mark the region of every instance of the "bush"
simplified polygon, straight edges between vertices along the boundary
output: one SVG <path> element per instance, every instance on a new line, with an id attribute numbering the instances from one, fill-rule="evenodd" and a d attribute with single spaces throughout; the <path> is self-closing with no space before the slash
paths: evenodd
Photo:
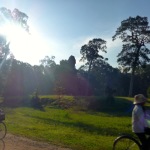
<path id="1" fill-rule="evenodd" d="M 89 110 L 96 111 L 104 111 L 106 108 L 106 110 L 111 109 L 115 106 L 115 103 L 109 104 L 107 97 L 87 96 L 64 96 L 60 98 L 56 95 L 50 96 L 51 95 L 46 95 L 44 96 L 40 96 L 40 104 L 43 106 L 49 105 L 50 106 L 65 109 L 70 109 L 70 108 L 74 110 L 83 111 Z M 113 101 L 112 98 L 111 101 Z"/>
<path id="2" fill-rule="evenodd" d="M 37 92 L 34 92 L 31 98 L 31 106 L 35 108 L 39 108 L 38 109 L 40 108 L 41 110 L 42 107 L 39 96 L 38 96 Z"/>

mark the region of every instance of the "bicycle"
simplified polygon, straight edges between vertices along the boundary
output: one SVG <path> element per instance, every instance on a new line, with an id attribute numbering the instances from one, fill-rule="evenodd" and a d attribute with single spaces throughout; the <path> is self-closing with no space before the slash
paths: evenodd
<path id="1" fill-rule="evenodd" d="M 4 138 L 6 135 L 7 129 L 5 123 L 3 122 L 5 119 L 5 115 L 3 111 L 1 109 L 0 111 L 0 140 L 4 139 Z"/>
<path id="2" fill-rule="evenodd" d="M 141 144 L 137 139 L 130 135 L 122 135 L 118 137 L 114 140 L 113 146 L 113 150 L 142 150 L 142 148 Z"/>

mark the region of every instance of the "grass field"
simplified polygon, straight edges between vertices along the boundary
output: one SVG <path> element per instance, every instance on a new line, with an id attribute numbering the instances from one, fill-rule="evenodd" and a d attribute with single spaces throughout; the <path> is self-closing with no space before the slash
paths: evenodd
<path id="1" fill-rule="evenodd" d="M 31 138 L 36 140 L 45 141 L 53 144 L 60 145 L 65 147 L 69 147 L 76 150 L 107 150 L 112 149 L 113 141 L 118 135 L 123 133 L 132 134 L 131 129 L 131 117 L 132 103 L 132 99 L 124 98 L 117 98 L 115 104 L 109 107 L 105 106 L 106 109 L 101 111 L 82 111 L 71 109 L 64 109 L 56 108 L 49 106 L 44 107 L 44 110 L 40 110 L 29 107 L 8 108 L 4 108 L 6 114 L 6 118 L 5 122 L 7 126 L 9 134 L 11 133 Z"/>

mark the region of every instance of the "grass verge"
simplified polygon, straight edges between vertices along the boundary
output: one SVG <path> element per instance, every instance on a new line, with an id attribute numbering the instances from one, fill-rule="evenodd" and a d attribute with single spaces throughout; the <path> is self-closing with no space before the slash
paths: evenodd
<path id="1" fill-rule="evenodd" d="M 14 134 L 19 135 L 30 138 L 35 140 L 44 141 L 64 147 L 68 147 L 77 150 L 84 150 L 82 149 L 91 150 L 105 150 L 112 149 L 113 142 L 115 138 L 119 135 L 123 133 L 132 134 L 131 129 L 131 110 L 132 104 L 131 100 L 126 100 L 123 98 L 116 98 L 115 104 L 110 106 L 105 106 L 105 108 L 98 112 L 94 111 L 79 111 L 72 109 L 64 109 L 56 108 L 49 106 L 44 107 L 44 110 L 40 110 L 27 107 L 9 108 L 5 108 L 6 118 L 5 122 L 8 128 L 8 132 Z"/>

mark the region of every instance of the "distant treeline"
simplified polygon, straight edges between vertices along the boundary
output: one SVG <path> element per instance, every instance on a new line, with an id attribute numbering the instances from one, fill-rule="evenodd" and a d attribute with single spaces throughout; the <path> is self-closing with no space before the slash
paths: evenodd
<path id="1" fill-rule="evenodd" d="M 74 56 L 70 56 L 67 60 L 61 60 L 59 65 L 55 63 L 55 57 L 51 57 L 46 56 L 42 61 L 41 59 L 41 64 L 33 66 L 27 63 L 21 62 L 15 59 L 8 59 L 4 62 L 2 67 L 0 71 L 0 94 L 5 97 L 14 97 L 31 95 L 36 91 L 40 95 L 51 95 L 55 94 L 60 95 L 88 96 L 90 95 L 95 96 L 103 96 L 110 93 L 119 96 L 128 96 L 129 85 L 130 81 L 130 73 L 125 72 L 121 72 L 118 68 L 114 68 L 109 64 L 105 61 L 98 61 L 94 62 L 89 73 L 87 69 L 89 64 L 81 66 L 79 69 L 76 69 L 75 64 L 76 64 L 76 60 Z M 144 69 L 140 69 L 136 72 L 134 80 L 133 95 L 139 93 L 147 94 L 147 91 L 150 86 L 150 64 Z"/>
<path id="2" fill-rule="evenodd" d="M 115 34 L 112 36 L 112 40 L 120 39 L 122 42 L 122 48 L 117 56 L 117 61 L 119 68 L 114 68 L 106 61 L 110 58 L 104 58 L 102 54 L 107 53 L 107 42 L 103 39 L 99 38 L 95 38 L 91 40 L 87 43 L 81 46 L 80 51 L 81 56 L 80 60 L 84 64 L 78 69 L 76 69 L 76 58 L 72 55 L 66 60 L 61 60 L 59 64 L 55 64 L 55 56 L 50 56 L 52 57 L 47 56 L 40 61 L 40 65 L 31 66 L 30 64 L 21 62 L 13 58 L 15 57 L 10 53 L 10 49 L 9 45 L 10 43 L 5 35 L 0 34 L 0 94 L 8 100 L 10 97 L 15 99 L 19 97 L 25 97 L 34 93 L 35 91 L 37 95 L 46 95 L 53 94 L 59 95 L 88 96 L 107 96 L 110 100 L 114 95 L 121 96 L 133 96 L 134 94 L 141 93 L 147 96 L 150 96 L 150 50 L 148 46 L 150 43 L 150 29 L 148 19 L 147 17 L 135 16 L 137 17 L 130 17 L 122 21 L 120 25 L 116 30 Z M 29 27 L 27 24 L 28 16 L 17 9 L 15 9 L 11 12 L 8 8 L 2 7 L 0 10 L 4 17 L 8 19 L 8 21 L 21 25 L 25 31 L 29 32 Z M 5 20 L 1 20 L 0 23 L 5 23 Z M 7 59 L 8 54 L 11 56 Z"/>

